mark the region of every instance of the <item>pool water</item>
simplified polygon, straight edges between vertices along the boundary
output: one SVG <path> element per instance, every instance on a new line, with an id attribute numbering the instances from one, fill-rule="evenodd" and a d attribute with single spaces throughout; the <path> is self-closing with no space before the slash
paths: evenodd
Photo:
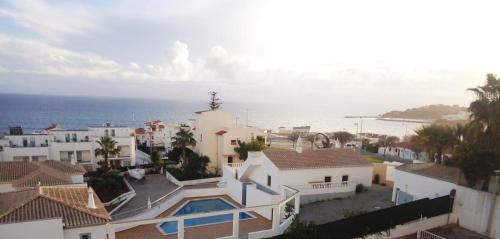
<path id="1" fill-rule="evenodd" d="M 220 198 L 209 198 L 211 199 L 192 200 L 187 203 L 174 213 L 173 215 L 185 215 L 189 214 L 202 213 L 234 209 L 235 207 L 226 201 Z M 185 228 L 190 227 L 226 222 L 232 222 L 233 218 L 233 214 L 223 214 L 225 215 L 220 215 L 189 219 L 185 219 L 184 224 Z M 163 223 L 158 227 L 166 234 L 177 233 L 177 221 L 168 222 Z M 240 220 L 252 218 L 252 216 L 244 212 L 240 212 Z"/>

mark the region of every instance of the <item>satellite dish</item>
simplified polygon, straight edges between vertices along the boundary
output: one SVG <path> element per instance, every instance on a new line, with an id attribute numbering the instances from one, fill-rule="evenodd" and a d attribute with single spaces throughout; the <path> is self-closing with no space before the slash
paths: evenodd
<path id="1" fill-rule="evenodd" d="M 314 138 L 314 145 L 317 149 L 330 148 L 331 148 L 331 144 L 330 140 L 327 135 L 326 135 L 322 133 L 317 133 Z"/>

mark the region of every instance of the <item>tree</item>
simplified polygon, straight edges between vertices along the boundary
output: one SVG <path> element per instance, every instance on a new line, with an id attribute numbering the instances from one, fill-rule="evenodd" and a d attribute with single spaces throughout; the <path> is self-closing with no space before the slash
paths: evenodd
<path id="1" fill-rule="evenodd" d="M 390 136 L 384 135 L 379 137 L 379 145 L 386 147 L 392 144 L 399 142 L 399 138 L 395 136 Z"/>
<path id="2" fill-rule="evenodd" d="M 472 102 L 469 107 L 471 114 L 471 126 L 476 129 L 476 141 L 483 147 L 492 148 L 496 148 L 497 153 L 500 153 L 500 79 L 498 79 L 492 74 L 487 74 L 486 85 L 468 89 L 475 94 L 476 100 Z"/>
<path id="3" fill-rule="evenodd" d="M 300 133 L 298 132 L 292 132 L 288 137 L 289 140 L 293 142 L 292 143 L 293 147 L 295 147 L 295 144 L 299 137 L 300 137 Z"/>
<path id="4" fill-rule="evenodd" d="M 210 110 L 216 110 L 221 108 L 222 103 L 220 102 L 220 98 L 217 97 L 218 92 L 212 91 L 210 92 L 209 93 L 210 97 L 209 106 Z"/>
<path id="5" fill-rule="evenodd" d="M 311 150 L 312 149 L 314 148 L 315 138 L 316 140 L 316 135 L 314 134 L 308 134 L 306 138 L 306 140 L 310 142 L 311 146 Z"/>
<path id="6" fill-rule="evenodd" d="M 116 155 L 120 152 L 120 148 L 118 147 L 117 146 L 117 142 L 110 137 L 109 136 L 105 136 L 100 138 L 97 142 L 99 146 L 99 148 L 95 149 L 95 156 L 103 156 L 104 160 L 104 161 L 101 165 L 101 166 L 104 171 L 108 171 L 109 167 L 109 163 L 108 160 L 110 155 Z"/>
<path id="7" fill-rule="evenodd" d="M 266 148 L 265 141 L 257 139 L 255 139 L 252 137 L 250 142 L 244 142 L 239 140 L 238 138 L 237 142 L 239 146 L 234 148 L 234 152 L 238 153 L 240 159 L 245 160 L 248 158 L 248 152 L 251 151 L 261 151 L 265 149 Z"/>
<path id="8" fill-rule="evenodd" d="M 183 149 L 179 147 L 175 147 L 167 153 L 168 160 L 174 161 L 177 163 L 179 163 L 183 154 Z M 185 148 L 186 154 L 187 155 L 188 155 L 194 152 L 191 149 L 187 148 Z"/>
<path id="9" fill-rule="evenodd" d="M 493 170 L 500 168 L 500 79 L 496 78 L 493 74 L 487 74 L 486 85 L 468 89 L 476 95 L 476 100 L 472 102 L 469 107 L 471 122 L 463 127 L 457 129 L 455 134 L 460 136 L 459 144 L 453 157 L 461 169 L 468 182 L 469 186 L 476 187 L 482 182 L 482 188 L 485 189 Z"/>
<path id="10" fill-rule="evenodd" d="M 417 135 L 414 141 L 415 142 L 422 147 L 435 162 L 440 163 L 442 160 L 443 150 L 448 147 L 452 147 L 456 144 L 456 140 L 454 137 L 453 132 L 449 126 L 443 126 L 434 124 L 427 126 L 423 126 L 422 128 L 415 131 Z"/>
<path id="11" fill-rule="evenodd" d="M 197 179 L 205 177 L 207 174 L 207 168 L 208 164 L 210 161 L 209 157 L 205 156 L 201 156 L 193 152 L 188 155 L 189 159 L 186 164 L 184 168 L 183 173 L 184 180 L 186 180 Z"/>
<path id="12" fill-rule="evenodd" d="M 187 146 L 196 144 L 196 140 L 195 140 L 192 132 L 188 129 L 188 130 L 181 128 L 176 134 L 176 136 L 172 137 L 172 143 L 171 143 L 173 147 L 181 148 L 182 149 L 182 153 L 181 157 L 184 165 L 188 159 L 186 152 L 186 150 Z"/>
<path id="13" fill-rule="evenodd" d="M 164 162 L 162 158 L 161 157 L 160 153 L 156 150 L 154 151 L 153 152 L 151 156 L 151 160 L 153 164 L 154 164 L 156 168 L 160 168 L 164 166 Z"/>
<path id="14" fill-rule="evenodd" d="M 334 132 L 333 135 L 334 139 L 336 139 L 340 142 L 342 149 L 346 143 L 352 141 L 355 137 L 354 135 L 348 132 L 344 131 L 336 131 L 338 132 Z"/>

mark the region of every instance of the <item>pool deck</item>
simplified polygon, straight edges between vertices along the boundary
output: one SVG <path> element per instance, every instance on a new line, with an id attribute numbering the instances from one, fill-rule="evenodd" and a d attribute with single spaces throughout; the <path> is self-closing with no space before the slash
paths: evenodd
<path id="1" fill-rule="evenodd" d="M 210 225 L 200 226 L 188 228 L 185 228 L 185 238 L 192 239 L 200 239 L 217 238 L 232 235 L 232 222 L 226 222 Z M 115 238 L 118 239 L 138 239 L 142 238 L 155 239 L 176 239 L 178 234 L 163 235 L 156 226 L 156 224 L 148 224 L 139 226 L 122 231 L 116 233 Z M 246 235 L 250 232 L 265 230 L 273 228 L 271 221 L 254 212 L 250 212 L 255 218 L 243 220 L 240 220 L 240 227 L 239 232 L 240 236 Z M 244 207 L 227 195 L 211 195 L 213 196 L 201 197 L 192 197 L 183 199 L 159 215 L 158 218 L 167 217 L 184 204 L 187 200 L 219 197 L 228 201 L 240 208 Z"/>

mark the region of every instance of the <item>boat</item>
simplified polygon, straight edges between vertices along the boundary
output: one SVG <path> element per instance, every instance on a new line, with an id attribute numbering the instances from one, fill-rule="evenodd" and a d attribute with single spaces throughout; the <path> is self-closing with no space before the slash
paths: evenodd
<path id="1" fill-rule="evenodd" d="M 139 180 L 143 179 L 145 175 L 145 169 L 137 168 L 135 169 L 128 169 L 128 173 L 131 177 L 136 179 Z"/>

